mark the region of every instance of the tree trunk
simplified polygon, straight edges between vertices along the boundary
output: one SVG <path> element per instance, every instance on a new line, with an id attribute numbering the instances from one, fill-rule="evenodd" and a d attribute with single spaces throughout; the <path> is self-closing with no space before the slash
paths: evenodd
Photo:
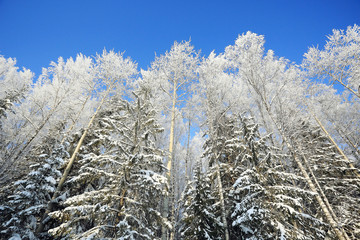
<path id="1" fill-rule="evenodd" d="M 330 140 L 333 143 L 337 150 L 343 157 L 348 163 L 350 167 L 354 172 L 357 177 L 360 178 L 360 175 L 358 171 L 340 148 L 338 145 L 327 131 L 321 122 L 313 112 L 309 109 L 314 118 L 323 131 Z"/>
<path id="2" fill-rule="evenodd" d="M 188 125 L 187 148 L 185 162 L 185 184 L 187 184 L 189 178 L 188 174 L 189 168 L 188 170 L 188 166 L 190 155 L 190 142 L 191 126 L 191 121 L 189 117 L 188 122 L 189 120 Z"/>
<path id="3" fill-rule="evenodd" d="M 169 197 L 166 198 L 164 202 L 164 211 L 163 216 L 168 216 L 169 210 L 169 203 L 170 203 L 172 208 L 172 214 L 174 211 L 174 189 L 172 183 L 172 167 L 174 140 L 175 117 L 176 103 L 177 98 L 176 87 L 176 81 L 174 81 L 173 88 L 172 110 L 171 111 L 171 124 L 170 128 L 169 145 L 169 153 L 167 167 L 168 170 L 167 175 L 168 180 L 170 189 L 169 193 Z M 170 231 L 170 239 L 173 240 L 174 236 L 174 231 L 175 231 L 173 223 L 173 220 L 174 216 L 171 216 L 171 221 L 172 225 Z M 162 228 L 162 240 L 166 240 L 167 239 L 166 235 L 166 230 L 164 226 Z M 171 203 L 169 201 L 170 198 L 171 202 Z"/>
<path id="4" fill-rule="evenodd" d="M 311 191 L 312 191 L 316 194 L 315 197 L 321 208 L 332 229 L 334 230 L 337 236 L 340 240 L 348 240 L 344 236 L 343 234 L 344 230 L 335 222 L 332 216 L 324 202 L 320 196 L 316 188 L 307 172 L 303 166 L 296 153 L 292 146 L 285 135 L 277 125 L 277 124 L 268 108 L 267 109 L 268 113 L 270 117 L 274 123 L 288 148 L 292 153 L 294 159 L 300 170 L 302 174 L 306 180 L 309 186 Z M 340 228 L 341 230 L 338 229 Z"/>
<path id="5" fill-rule="evenodd" d="M 76 158 L 89 129 L 90 129 L 91 126 L 95 118 L 102 106 L 111 89 L 113 84 L 111 84 L 102 99 L 100 103 L 95 112 L 90 120 L 81 137 L 71 157 L 64 172 L 52 197 L 48 205 L 48 207 L 44 214 L 44 215 L 36 231 L 38 233 L 42 232 L 45 226 L 44 220 L 45 220 L 48 214 L 52 211 L 52 207 L 53 207 L 52 203 L 59 195 L 65 181 L 66 180 L 69 173 Z"/>
<path id="6" fill-rule="evenodd" d="M 339 221 L 334 211 L 320 185 L 314 173 L 313 172 L 311 167 L 307 159 L 303 153 L 301 151 L 301 154 L 304 160 L 306 166 L 313 178 L 317 188 L 319 191 L 322 198 L 324 202 L 335 222 L 339 225 Z M 341 226 L 340 230 L 341 230 L 344 237 L 348 240 L 350 240 L 349 236 L 347 234 L 343 228 Z"/>

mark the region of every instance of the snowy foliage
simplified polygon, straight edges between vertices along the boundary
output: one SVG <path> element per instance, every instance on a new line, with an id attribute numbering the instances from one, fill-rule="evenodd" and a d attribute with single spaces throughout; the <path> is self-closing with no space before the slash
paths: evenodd
<path id="1" fill-rule="evenodd" d="M 360 239 L 359 169 L 360 163 L 359 26 L 355 25 L 343 30 L 334 30 L 323 49 L 311 47 L 304 57 L 303 65 L 299 66 L 265 48 L 265 36 L 249 32 L 242 34 L 221 53 L 203 56 L 187 41 L 175 42 L 169 51 L 156 57 L 147 70 L 137 71 L 137 64 L 123 54 L 105 50 L 93 57 L 60 58 L 45 68 L 37 80 L 32 82 L 33 74 L 28 70 L 19 70 L 14 59 L 0 57 L 0 239 L 169 239 L 171 235 L 176 239 Z M 68 162 L 68 153 L 74 153 L 74 164 L 65 171 L 64 185 L 59 184 L 60 172 Z M 340 89 L 333 84 L 342 84 Z"/>
<path id="2" fill-rule="evenodd" d="M 345 30 L 333 30 L 333 34 L 329 36 L 323 50 L 313 47 L 309 48 L 308 52 L 304 54 L 305 58 L 303 64 L 304 68 L 307 70 L 309 75 L 312 76 L 317 75 L 322 78 L 328 80 L 330 84 L 338 83 L 342 85 L 360 98 L 360 91 L 358 90 L 360 86 L 360 61 L 359 57 L 360 53 L 360 27 L 355 24 L 354 26 L 350 26 Z"/>
<path id="3" fill-rule="evenodd" d="M 201 168 L 198 161 L 195 171 L 195 177 L 193 182 L 189 183 L 182 197 L 184 210 L 180 232 L 183 239 L 203 239 L 205 240 L 222 239 L 222 225 L 220 217 L 216 213 L 218 212 L 217 199 L 213 195 L 211 190 L 210 179 L 206 175 L 201 172 Z"/>
<path id="4" fill-rule="evenodd" d="M 42 219 L 42 215 L 46 209 L 49 202 L 56 188 L 57 180 L 61 177 L 61 172 L 57 169 L 64 163 L 64 158 L 68 158 L 68 154 L 64 149 L 65 145 L 56 145 L 51 155 L 43 154 L 39 155 L 39 163 L 31 166 L 32 171 L 27 176 L 24 180 L 15 181 L 14 185 L 16 189 L 13 195 L 10 195 L 8 205 L 2 211 L 7 210 L 6 208 L 11 209 L 11 218 L 6 222 L 2 223 L 3 229 L 1 233 L 14 237 L 17 235 L 22 238 L 31 239 L 35 239 L 44 237 L 43 233 L 35 233 L 37 225 Z"/>
<path id="5" fill-rule="evenodd" d="M 89 135 L 82 150 L 78 168 L 67 184 L 71 195 L 64 203 L 64 209 L 50 213 L 50 216 L 59 220 L 60 225 L 50 230 L 52 235 L 73 238 L 98 237 L 114 237 L 126 239 L 157 239 L 163 220 L 158 208 L 161 197 L 166 195 L 167 179 L 160 174 L 165 170 L 162 163 L 162 151 L 156 148 L 154 142 L 156 135 L 163 130 L 156 122 L 154 118 L 156 114 L 149 103 L 145 92 L 135 92 L 136 101 L 131 103 L 114 98 L 101 113 L 97 120 L 97 124 Z"/>

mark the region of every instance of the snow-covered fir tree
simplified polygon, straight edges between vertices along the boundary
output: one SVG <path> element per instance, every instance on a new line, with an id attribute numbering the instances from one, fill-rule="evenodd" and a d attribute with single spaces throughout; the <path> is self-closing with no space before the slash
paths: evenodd
<path id="1" fill-rule="evenodd" d="M 335 220 L 347 233 L 351 238 L 355 239 L 360 238 L 360 217 L 360 180 L 357 176 L 358 170 L 350 167 L 349 162 L 340 155 L 336 148 L 329 139 L 322 131 L 319 127 L 315 127 L 313 123 L 304 120 L 300 122 L 296 132 L 293 137 L 294 143 L 298 148 L 298 154 L 302 156 L 313 178 L 317 180 L 319 188 L 323 193 L 324 202 L 328 201 L 329 208 Z"/>
<path id="2" fill-rule="evenodd" d="M 289 157 L 280 155 L 278 150 L 270 145 L 270 140 L 269 135 L 265 136 L 261 136 L 258 129 L 258 125 L 254 123 L 253 119 L 245 117 L 241 119 L 242 125 L 242 129 L 240 135 L 243 140 L 243 150 L 239 157 L 240 160 L 233 172 L 240 173 L 230 192 L 230 197 L 233 201 L 233 207 L 231 211 L 232 226 L 235 234 L 234 236 L 240 236 L 247 239 L 322 239 L 326 236 L 327 225 L 321 221 L 315 218 L 311 211 L 307 210 L 307 205 L 313 205 L 314 193 L 307 189 L 304 179 L 293 173 L 287 171 L 284 163 Z"/>
<path id="3" fill-rule="evenodd" d="M 207 240 L 222 239 L 222 225 L 220 217 L 215 214 L 219 212 L 218 207 L 216 204 L 218 202 L 211 190 L 211 182 L 208 176 L 202 173 L 200 162 L 199 160 L 196 165 L 194 181 L 188 184 L 182 197 L 183 204 L 184 209 L 182 221 L 182 225 L 180 230 L 182 239 L 192 239 Z"/>
<path id="4" fill-rule="evenodd" d="M 9 196 L 8 205 L 2 206 L 0 210 L 11 210 L 7 214 L 11 214 L 11 218 L 3 222 L 1 234 L 5 236 L 18 236 L 22 239 L 44 239 L 46 236 L 46 231 L 38 234 L 36 233 L 36 228 L 41 220 L 43 214 L 47 207 L 47 204 L 55 191 L 57 181 L 61 175 L 61 173 L 58 169 L 63 163 L 68 154 L 65 149 L 67 144 L 56 144 L 50 155 L 45 153 L 38 156 L 38 163 L 34 164 L 30 167 L 32 170 L 25 178 L 14 183 L 16 189 L 13 195 Z"/>
<path id="5" fill-rule="evenodd" d="M 70 196 L 64 203 L 64 209 L 49 213 L 52 217 L 58 219 L 60 225 L 49 232 L 57 237 L 70 238 L 96 238 L 141 239 L 157 239 L 161 234 L 161 226 L 168 223 L 162 218 L 160 211 L 160 201 L 167 193 L 167 180 L 162 174 L 165 170 L 163 163 L 163 154 L 161 150 L 156 148 L 154 143 L 156 135 L 163 130 L 157 123 L 154 117 L 156 113 L 148 101 L 149 94 L 144 88 L 135 92 L 135 101 L 131 103 L 114 97 L 99 115 L 93 128 L 90 132 L 81 150 L 78 163 L 74 167 L 73 172 L 65 187 L 70 192 Z"/>

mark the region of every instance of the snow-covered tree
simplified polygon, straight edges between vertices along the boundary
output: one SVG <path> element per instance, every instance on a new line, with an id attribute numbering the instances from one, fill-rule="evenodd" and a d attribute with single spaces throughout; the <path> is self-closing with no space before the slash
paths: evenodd
<path id="1" fill-rule="evenodd" d="M 319 127 L 314 127 L 314 123 L 303 121 L 298 129 L 298 133 L 293 136 L 294 144 L 298 145 L 298 150 L 308 165 L 309 170 L 317 182 L 320 191 L 333 216 L 334 220 L 344 229 L 349 237 L 356 239 L 360 237 L 359 227 L 360 199 L 358 198 L 360 190 L 360 180 L 357 176 L 357 169 L 349 168 L 349 162 L 341 156 L 334 145 Z"/>
<path id="2" fill-rule="evenodd" d="M 325 45 L 323 50 L 313 47 L 309 48 L 308 52 L 304 54 L 303 66 L 310 76 L 317 76 L 326 80 L 331 84 L 339 83 L 346 89 L 350 91 L 354 95 L 360 98 L 360 61 L 359 57 L 360 53 L 360 27 L 355 24 L 354 26 L 350 26 L 345 30 L 333 30 L 332 35 L 328 36 L 328 40 Z"/>
<path id="3" fill-rule="evenodd" d="M 169 211 L 169 201 L 165 201 L 165 205 L 164 215 L 169 215 L 172 219 L 172 225 L 175 225 L 174 186 L 174 179 L 173 168 L 174 164 L 173 159 L 174 152 L 176 120 L 179 109 L 185 105 L 184 100 L 191 95 L 191 88 L 192 84 L 196 78 L 196 70 L 198 62 L 198 53 L 196 53 L 193 46 L 188 42 L 185 41 L 180 43 L 175 42 L 170 51 L 156 58 L 152 63 L 150 69 L 146 71 L 142 70 L 141 72 L 144 83 L 149 88 L 153 89 L 154 100 L 160 111 L 163 114 L 170 117 L 171 121 L 169 139 L 169 154 L 167 166 L 168 170 L 168 176 L 171 187 L 170 203 L 171 213 Z M 173 226 L 171 233 L 171 238 L 174 239 L 174 232 L 175 228 Z"/>
<path id="4" fill-rule="evenodd" d="M 70 190 L 70 196 L 64 203 L 64 209 L 49 214 L 60 221 L 60 225 L 49 232 L 56 236 L 64 236 L 72 238 L 91 237 L 95 238 L 108 237 L 115 237 L 125 239 L 157 239 L 161 233 L 161 226 L 166 223 L 161 216 L 160 209 L 160 203 L 162 198 L 166 193 L 167 182 L 165 177 L 161 175 L 164 171 L 162 151 L 153 146 L 156 136 L 162 129 L 155 120 L 156 113 L 148 101 L 147 91 L 135 92 L 136 99 L 133 104 L 114 97 L 100 113 L 96 119 L 93 129 L 89 133 L 80 152 L 80 160 L 75 165 L 72 173 L 64 188 Z"/>
<path id="5" fill-rule="evenodd" d="M 15 190 L 13 194 L 8 197 L 9 199 L 7 205 L 0 207 L 1 210 L 12 210 L 6 214 L 10 217 L 7 221 L 2 222 L 1 233 L 8 237 L 18 235 L 23 239 L 43 239 L 46 235 L 46 231 L 39 234 L 35 233 L 36 228 L 40 221 L 50 199 L 56 188 L 56 183 L 62 174 L 58 169 L 63 163 L 68 154 L 65 150 L 66 146 L 57 144 L 54 148 L 50 155 L 45 153 L 38 155 L 37 163 L 34 164 L 30 167 L 32 170 L 25 178 L 14 183 Z"/>
<path id="6" fill-rule="evenodd" d="M 285 172 L 284 165 L 282 164 L 283 158 L 274 147 L 269 147 L 269 136 L 260 136 L 257 123 L 256 125 L 251 118 L 243 117 L 241 120 L 242 126 L 239 136 L 241 140 L 239 148 L 243 149 L 237 157 L 238 161 L 234 168 L 234 175 L 238 176 L 229 193 L 232 204 L 230 212 L 232 223 L 231 234 L 235 237 L 240 237 L 246 239 L 321 239 L 325 237 L 326 224 L 316 218 L 304 207 L 308 204 L 313 204 L 313 192 L 302 188 L 304 184 L 304 179 L 292 173 Z"/>
<path id="7" fill-rule="evenodd" d="M 195 170 L 195 174 L 193 182 L 190 182 L 184 192 L 182 198 L 184 210 L 182 221 L 182 225 L 180 230 L 182 239 L 196 239 L 203 240 L 222 239 L 222 225 L 220 217 L 215 214 L 218 210 L 216 205 L 217 199 L 213 196 L 211 188 L 211 183 L 210 179 L 207 175 L 202 173 L 200 162 L 199 160 Z"/>

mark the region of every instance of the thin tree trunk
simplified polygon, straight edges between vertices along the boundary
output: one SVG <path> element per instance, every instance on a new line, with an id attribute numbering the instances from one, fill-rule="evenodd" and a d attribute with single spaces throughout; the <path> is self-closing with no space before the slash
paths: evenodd
<path id="1" fill-rule="evenodd" d="M 173 154 L 174 138 L 175 119 L 175 111 L 177 94 L 176 93 L 175 88 L 176 86 L 174 81 L 174 86 L 173 97 L 171 115 L 171 124 L 170 131 L 169 150 L 169 159 L 167 164 L 168 172 L 169 173 L 167 173 L 170 178 L 171 175 L 171 171 Z"/>
<path id="2" fill-rule="evenodd" d="M 337 81 L 343 86 L 351 92 L 356 96 L 359 98 L 360 98 L 360 94 L 358 93 L 354 90 L 346 85 L 341 81 L 335 80 Z"/>
<path id="3" fill-rule="evenodd" d="M 74 151 L 60 180 L 56 189 L 48 205 L 48 207 L 44 214 L 43 218 L 36 231 L 38 233 L 42 232 L 45 226 L 44 220 L 45 220 L 47 216 L 52 210 L 53 206 L 52 202 L 58 197 L 65 181 L 66 180 L 69 173 L 76 158 L 89 129 L 90 129 L 91 126 L 95 118 L 102 106 L 111 89 L 113 84 L 111 84 L 102 99 L 94 114 L 93 115 L 84 131 Z"/>
<path id="4" fill-rule="evenodd" d="M 185 160 L 185 184 L 187 184 L 189 178 L 188 175 L 188 163 L 190 155 L 190 139 L 191 123 L 190 119 L 189 117 L 188 122 L 189 120 L 188 125 L 187 147 L 187 152 Z"/>
<path id="5" fill-rule="evenodd" d="M 315 198 L 320 206 L 323 212 L 331 227 L 335 232 L 335 233 L 340 240 L 348 240 L 344 237 L 343 233 L 343 230 L 339 230 L 340 226 L 335 222 L 332 216 L 324 202 L 320 196 L 316 188 L 311 179 L 295 152 L 292 146 L 285 135 L 282 132 L 279 126 L 277 126 L 276 122 L 268 108 L 267 110 L 269 115 L 272 120 L 277 128 L 288 148 L 293 154 L 293 157 L 300 170 L 302 174 L 306 180 L 309 186 L 311 191 L 315 193 Z"/>
<path id="6" fill-rule="evenodd" d="M 313 112 L 309 109 L 310 111 L 316 121 L 326 135 L 334 145 L 339 153 L 343 156 L 343 157 L 348 163 L 350 167 L 354 172 L 359 179 L 360 177 L 360 175 L 358 171 L 340 148 L 338 145 L 327 131 L 321 122 Z"/>
<path id="7" fill-rule="evenodd" d="M 172 110 L 171 111 L 171 124 L 170 128 L 169 145 L 169 153 L 167 167 L 168 170 L 167 175 L 168 180 L 170 188 L 169 197 L 166 197 L 168 199 L 165 199 L 164 204 L 164 209 L 163 216 L 167 216 L 169 212 L 169 199 L 170 197 L 171 202 L 172 210 L 173 213 L 174 202 L 173 204 L 174 196 L 174 190 L 171 179 L 172 175 L 172 167 L 174 140 L 175 117 L 176 103 L 177 98 L 176 87 L 176 81 L 174 81 L 173 88 Z M 171 216 L 171 221 L 172 225 L 170 231 L 170 240 L 173 240 L 174 236 L 174 231 L 175 231 L 172 220 L 174 216 Z M 162 228 L 162 240 L 166 240 L 167 239 L 166 235 L 166 229 L 164 225 Z"/>
<path id="8" fill-rule="evenodd" d="M 347 85 L 343 83 L 342 78 L 341 76 L 339 80 L 336 76 L 335 76 L 329 71 L 328 71 L 324 68 L 321 69 L 326 72 L 333 80 L 334 82 L 338 82 L 339 83 L 344 87 L 354 94 L 356 96 L 359 98 L 360 98 L 360 93 L 358 93 Z"/>

